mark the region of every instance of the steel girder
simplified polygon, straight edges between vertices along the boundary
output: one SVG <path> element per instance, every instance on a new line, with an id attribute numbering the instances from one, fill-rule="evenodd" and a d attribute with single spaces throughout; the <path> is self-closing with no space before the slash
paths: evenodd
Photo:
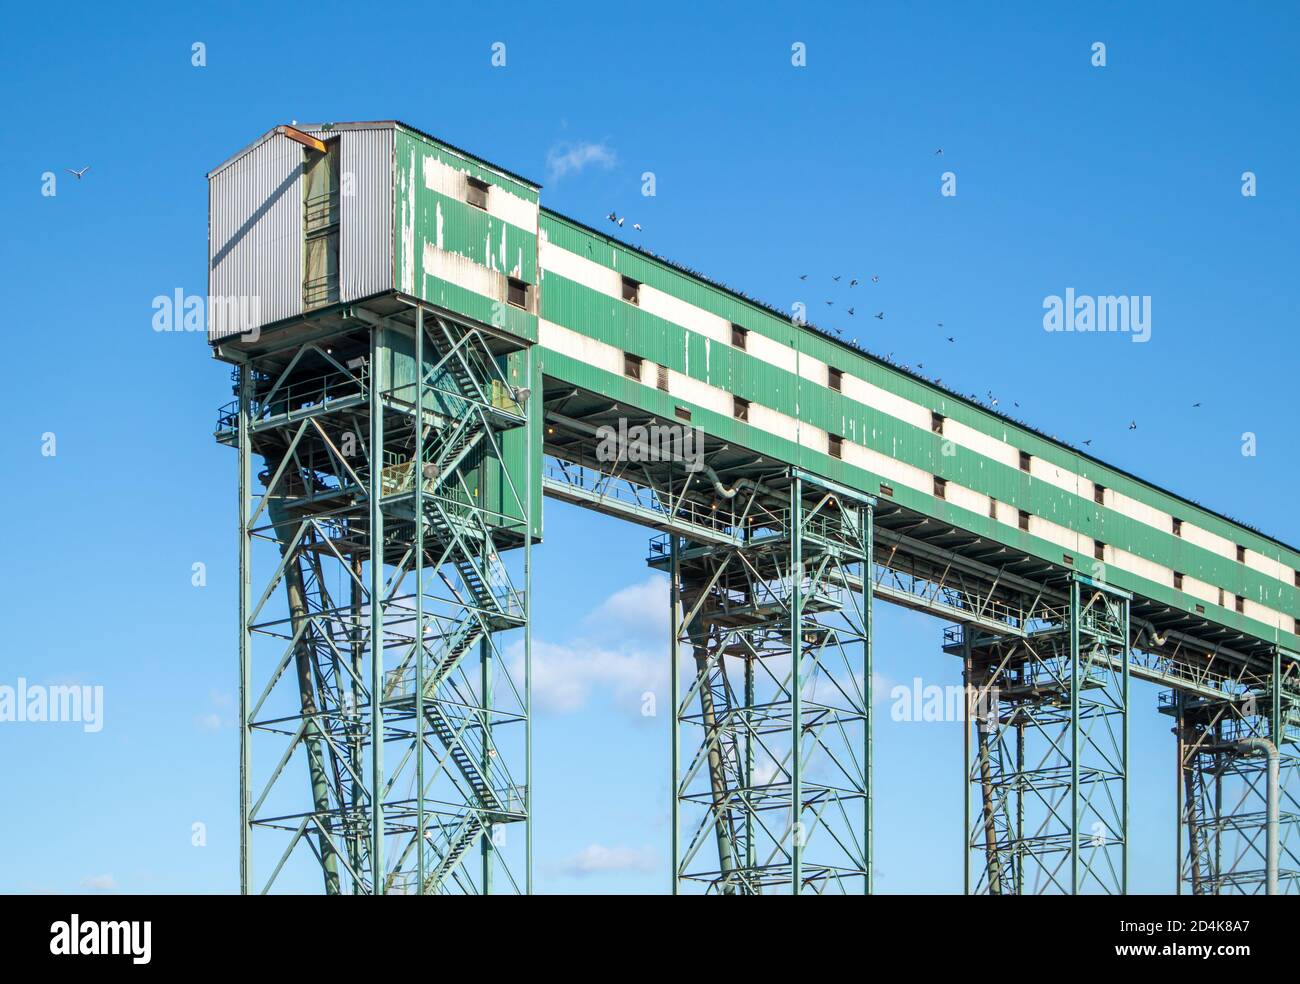
<path id="1" fill-rule="evenodd" d="M 240 463 L 241 891 L 301 890 L 307 868 L 318 866 L 326 894 L 449 893 L 531 889 L 531 837 L 506 837 L 507 826 L 529 822 L 529 632 L 530 476 L 512 473 L 502 448 L 507 434 L 528 425 L 527 388 L 509 384 L 503 366 L 513 342 L 423 308 L 305 344 L 291 355 L 241 365 L 236 412 L 220 419 L 218 436 L 238 446 Z M 253 493 L 252 456 L 264 458 L 261 493 Z M 486 504 L 489 475 L 504 491 L 497 509 Z M 521 635 L 522 656 L 507 661 L 502 647 Z M 273 601 L 283 584 L 285 608 Z"/>
<path id="2" fill-rule="evenodd" d="M 1069 583 L 1069 604 L 1035 612 L 1038 627 L 1021 637 L 992 635 L 963 626 L 948 649 L 962 653 L 968 699 L 966 733 L 967 789 L 965 817 L 966 893 L 984 894 L 1123 893 L 1127 890 L 1129 627 L 1128 596 L 1078 576 Z"/>

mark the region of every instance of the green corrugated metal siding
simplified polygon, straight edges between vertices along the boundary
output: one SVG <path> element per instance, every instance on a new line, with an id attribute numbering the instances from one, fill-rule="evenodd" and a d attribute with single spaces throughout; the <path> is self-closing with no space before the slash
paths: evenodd
<path id="1" fill-rule="evenodd" d="M 1092 538 L 1287 613 L 1300 612 L 1300 592 L 1295 587 L 1119 513 L 957 445 L 952 456 L 941 455 L 942 437 L 886 415 L 729 346 L 706 339 L 621 301 L 544 270 L 541 317 L 870 448 Z M 979 408 L 780 319 L 774 315 L 543 211 L 539 226 L 552 243 L 868 381 L 874 385 L 1128 497 L 1161 510 L 1292 568 L 1300 566 L 1300 554 L 1004 421 Z M 721 437 L 874 493 L 881 477 L 687 402 L 695 422 Z M 1069 551 L 1004 524 L 895 484 L 894 501 L 1056 563 Z M 668 417 L 684 400 L 546 350 L 545 372 Z M 1199 603 L 1219 622 L 1269 640 L 1280 638 L 1293 647 L 1300 637 L 1270 627 L 1108 564 L 1108 577 L 1123 587 L 1190 612 Z M 1074 554 L 1076 566 L 1089 570 L 1093 557 Z"/>
<path id="2" fill-rule="evenodd" d="M 530 340 L 536 340 L 536 314 L 505 303 L 504 294 L 492 296 L 427 272 L 424 264 L 426 243 L 471 261 L 476 266 L 500 276 L 510 276 L 537 285 L 537 229 L 520 227 L 424 185 L 423 160 L 428 156 L 536 205 L 538 193 L 520 182 L 455 153 L 423 136 L 399 129 L 395 153 L 395 235 L 394 252 L 397 284 L 417 297 L 480 322 L 503 328 Z M 413 269 L 413 278 L 407 284 L 402 271 Z"/>

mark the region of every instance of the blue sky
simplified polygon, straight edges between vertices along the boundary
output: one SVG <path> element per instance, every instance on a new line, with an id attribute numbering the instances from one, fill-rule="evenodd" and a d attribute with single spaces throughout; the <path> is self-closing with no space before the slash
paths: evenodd
<path id="1" fill-rule="evenodd" d="M 0 47 L 7 134 L 0 160 L 0 262 L 8 372 L 0 448 L 9 499 L 0 580 L 4 617 L 0 683 L 76 681 L 105 687 L 105 728 L 91 735 L 72 725 L 0 723 L 6 809 L 0 815 L 0 891 L 230 892 L 236 888 L 235 455 L 211 441 L 215 409 L 229 399 L 228 368 L 209 359 L 203 336 L 151 330 L 155 295 L 205 292 L 206 172 L 271 126 L 295 120 L 401 119 L 544 183 L 543 203 L 594 225 L 612 209 L 645 227 L 630 240 L 778 305 L 850 301 L 830 275 L 880 275 L 861 306 L 888 318 L 816 317 L 969 393 L 989 392 L 1029 423 L 1289 542 L 1296 543 L 1294 399 L 1297 246 L 1296 11 L 1269 4 L 814 4 L 715 12 L 702 5 L 595 5 L 563 12 L 498 5 L 211 5 L 191 12 L 149 2 L 125 11 L 75 4 L 7 9 Z M 666 610 L 654 608 L 663 591 L 644 566 L 646 532 L 548 501 L 545 544 L 537 549 L 536 640 L 558 686 L 544 689 L 535 722 L 539 891 L 661 891 L 666 885 L 666 722 L 639 717 L 635 695 L 664 681 Z M 961 726 L 891 721 L 880 703 L 876 766 L 879 891 L 960 891 Z M 1174 747 L 1152 687 L 1134 686 L 1133 888 L 1157 893 L 1173 888 Z M 877 620 L 877 670 L 887 682 L 958 683 L 958 665 L 940 652 L 941 623 L 881 605 Z M 1046 334 L 1041 327 L 1043 297 L 1066 290 L 1152 297 L 1152 338 Z M 939 195 L 942 171 L 957 175 L 957 197 Z M 639 195 L 644 170 L 657 174 L 657 197 Z M 193 822 L 208 825 L 207 847 L 190 846 Z M 1092 42 L 1107 44 L 1107 66 L 1090 65 Z M 40 194 L 44 171 L 59 175 L 56 197 Z M 193 563 L 207 564 L 207 587 L 190 586 Z M 807 45 L 807 67 L 790 65 L 792 43 Z M 1245 170 L 1257 174 L 1258 196 L 1240 194 Z M 1258 455 L 1240 454 L 1244 431 L 1258 435 Z M 191 66 L 192 43 L 206 44 L 207 67 Z M 490 66 L 495 41 L 506 43 L 507 66 Z M 569 153 L 586 164 L 560 172 L 553 162 Z M 43 434 L 56 435 L 57 455 L 41 455 Z M 80 183 L 62 170 L 91 166 Z"/>

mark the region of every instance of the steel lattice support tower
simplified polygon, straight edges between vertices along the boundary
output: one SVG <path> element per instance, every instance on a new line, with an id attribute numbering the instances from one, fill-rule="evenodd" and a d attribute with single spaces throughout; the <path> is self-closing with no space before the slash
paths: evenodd
<path id="1" fill-rule="evenodd" d="M 695 544 L 675 534 L 660 542 L 651 562 L 670 571 L 672 616 L 672 841 L 674 893 L 693 886 L 721 894 L 864 892 L 871 891 L 871 584 L 872 500 L 795 471 L 779 504 L 755 495 L 741 496 L 723 522 L 739 536 L 736 544 Z"/>
<path id="2" fill-rule="evenodd" d="M 1124 893 L 1127 887 L 1128 801 L 1129 597 L 1088 579 L 1072 578 L 1065 607 L 1047 606 L 1035 613 L 1034 626 L 1021 635 L 997 635 L 966 628 L 952 635 L 948 650 L 963 656 L 968 713 L 966 729 L 966 892 L 980 894 Z"/>
<path id="3" fill-rule="evenodd" d="M 220 418 L 217 438 L 238 448 L 240 477 L 241 891 L 265 892 L 315 866 L 328 894 L 523 892 L 531 888 L 529 681 L 530 468 L 512 467 L 508 444 L 525 451 L 532 360 L 521 341 L 419 306 L 405 305 L 384 317 L 360 307 L 314 337 L 252 352 L 236 371 L 239 399 Z M 507 660 L 504 647 L 517 638 L 519 655 Z M 254 487 L 254 456 L 266 462 Z"/>
<path id="4" fill-rule="evenodd" d="M 1284 894 L 1300 893 L 1300 747 L 1300 673 L 1295 656 L 1278 648 L 1270 670 L 1244 667 L 1223 683 L 1224 697 L 1218 698 L 1177 690 L 1161 695 L 1161 710 L 1173 717 L 1178 745 L 1178 824 L 1179 892 L 1201 895 L 1263 894 L 1267 886 L 1267 756 L 1247 742 L 1262 737 L 1272 742 L 1279 752 L 1279 829 L 1278 888 Z"/>

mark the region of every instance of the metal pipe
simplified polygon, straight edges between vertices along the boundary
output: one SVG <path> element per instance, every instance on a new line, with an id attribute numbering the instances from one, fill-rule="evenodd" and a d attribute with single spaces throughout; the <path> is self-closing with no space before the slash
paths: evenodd
<path id="1" fill-rule="evenodd" d="M 1251 747 L 1263 749 L 1268 756 L 1266 847 L 1267 881 L 1266 895 L 1278 895 L 1279 814 L 1279 753 L 1275 744 L 1267 738 L 1256 736 L 1239 739 L 1235 744 L 1242 747 Z"/>

